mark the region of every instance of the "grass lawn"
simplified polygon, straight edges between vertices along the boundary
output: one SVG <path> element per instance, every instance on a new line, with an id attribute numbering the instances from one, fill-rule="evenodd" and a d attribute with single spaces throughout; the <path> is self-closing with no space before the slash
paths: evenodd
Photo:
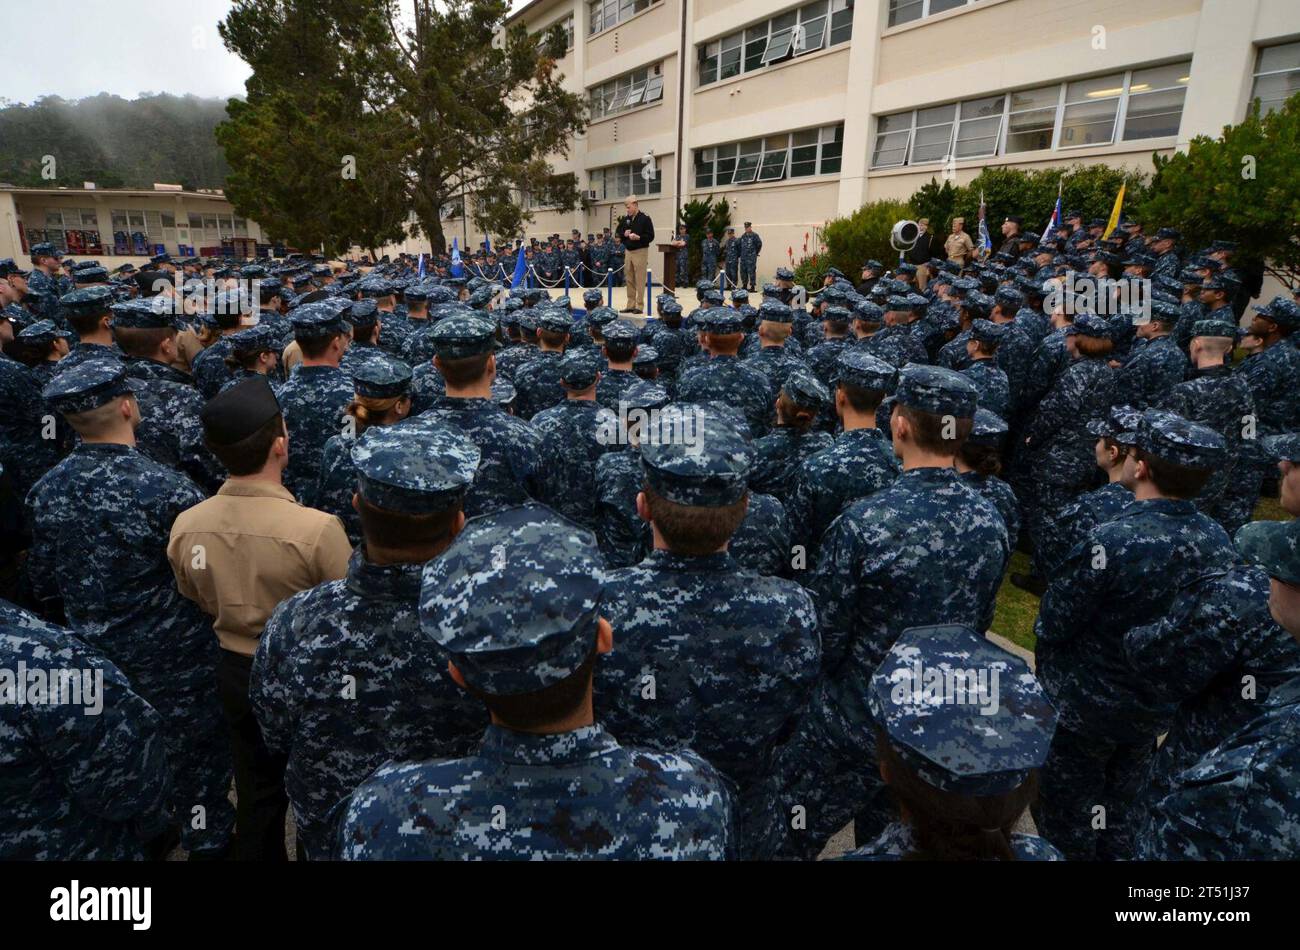
<path id="1" fill-rule="evenodd" d="M 1034 650 L 1035 641 L 1033 629 L 1038 610 L 1039 598 L 1014 586 L 1009 579 L 1012 572 L 1029 573 L 1030 563 L 1028 556 L 1020 552 L 1015 552 L 997 597 L 993 627 L 993 631 L 1030 651 Z M 1254 520 L 1289 520 L 1290 516 L 1281 507 L 1276 498 L 1261 499 L 1254 513 Z"/>

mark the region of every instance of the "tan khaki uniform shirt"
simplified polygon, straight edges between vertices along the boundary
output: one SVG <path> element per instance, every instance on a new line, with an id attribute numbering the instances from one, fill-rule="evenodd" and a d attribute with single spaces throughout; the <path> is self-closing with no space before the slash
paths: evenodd
<path id="1" fill-rule="evenodd" d="M 212 617 L 221 648 L 245 655 L 253 655 L 264 626 L 277 605 L 292 594 L 345 576 L 352 549 L 338 517 L 300 505 L 286 488 L 268 482 L 226 482 L 215 496 L 181 513 L 174 522 L 167 551 L 180 591 Z"/>
<path id="2" fill-rule="evenodd" d="M 949 234 L 944 246 L 948 259 L 955 262 L 964 263 L 970 258 L 974 251 L 975 246 L 970 236 L 964 232 L 959 232 L 955 234 Z"/>

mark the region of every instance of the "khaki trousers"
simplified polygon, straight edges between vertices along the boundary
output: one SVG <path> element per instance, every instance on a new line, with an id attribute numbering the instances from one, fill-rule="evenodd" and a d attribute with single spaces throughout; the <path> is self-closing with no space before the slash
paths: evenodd
<path id="1" fill-rule="evenodd" d="M 644 303 L 646 276 L 648 257 L 648 248 L 626 251 L 625 260 L 625 280 L 627 291 L 627 306 L 644 312 Z"/>

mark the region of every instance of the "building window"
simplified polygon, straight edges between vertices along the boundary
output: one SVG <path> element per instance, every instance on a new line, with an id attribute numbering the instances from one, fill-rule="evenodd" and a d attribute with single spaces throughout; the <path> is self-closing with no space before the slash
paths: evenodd
<path id="1" fill-rule="evenodd" d="M 874 169 L 1010 154 L 1032 151 L 1103 146 L 1117 141 L 1117 129 L 1122 129 L 1119 140 L 1128 141 L 1177 135 L 1190 73 L 1190 61 L 1176 63 L 886 115 L 878 116 L 871 164 Z"/>
<path id="2" fill-rule="evenodd" d="M 639 106 L 662 100 L 664 78 L 661 73 L 661 64 L 655 64 L 609 81 L 589 90 L 591 119 L 594 120 Z"/>
<path id="3" fill-rule="evenodd" d="M 840 172 L 843 143 L 843 124 L 839 124 L 695 150 L 695 188 L 710 188 L 742 184 L 774 182 L 782 179 L 834 174 Z"/>
<path id="4" fill-rule="evenodd" d="M 1251 98 L 1261 100 L 1261 116 L 1281 108 L 1284 102 L 1300 90 L 1300 42 L 1263 48 L 1259 50 Z"/>
<path id="5" fill-rule="evenodd" d="M 590 0 L 589 5 L 590 20 L 589 25 L 589 35 L 593 35 L 615 26 L 653 5 L 658 0 Z"/>
<path id="6" fill-rule="evenodd" d="M 698 85 L 703 86 L 779 63 L 804 54 L 846 42 L 851 38 L 852 9 L 848 0 L 818 0 L 697 47 L 697 56 L 699 64 Z"/>
<path id="7" fill-rule="evenodd" d="M 615 200 L 633 196 L 657 195 L 661 193 L 662 181 L 662 170 L 657 168 L 648 182 L 643 175 L 643 166 L 639 161 L 615 166 L 594 169 L 589 173 L 590 187 L 596 194 L 596 200 Z"/>
<path id="8" fill-rule="evenodd" d="M 890 0 L 889 8 L 888 27 L 913 21 L 974 3 L 976 0 Z"/>

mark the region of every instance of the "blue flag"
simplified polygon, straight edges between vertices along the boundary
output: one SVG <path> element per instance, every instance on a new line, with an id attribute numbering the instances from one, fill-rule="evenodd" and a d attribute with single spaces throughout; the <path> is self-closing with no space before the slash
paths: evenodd
<path id="1" fill-rule="evenodd" d="M 464 276 L 464 269 L 461 262 L 460 252 L 458 246 L 458 239 L 454 237 L 451 260 L 451 266 L 450 270 L 453 277 L 459 278 Z"/>
<path id="2" fill-rule="evenodd" d="M 1058 198 L 1051 216 L 1044 230 L 1040 240 L 1040 245 L 1048 243 L 1059 228 L 1062 218 L 1062 199 L 1058 194 Z"/>
<path id="3" fill-rule="evenodd" d="M 512 289 L 522 284 L 526 275 L 526 260 L 523 247 L 517 247 L 515 254 L 516 260 L 513 274 L 511 278 L 510 286 Z"/>
<path id="4" fill-rule="evenodd" d="M 986 220 L 986 206 L 982 190 L 981 192 L 978 221 L 978 230 L 980 250 L 978 257 L 982 259 L 986 258 L 992 250 L 992 243 Z"/>
<path id="5" fill-rule="evenodd" d="M 417 279 L 421 281 L 425 278 L 425 254 L 421 253 L 418 260 Z"/>

